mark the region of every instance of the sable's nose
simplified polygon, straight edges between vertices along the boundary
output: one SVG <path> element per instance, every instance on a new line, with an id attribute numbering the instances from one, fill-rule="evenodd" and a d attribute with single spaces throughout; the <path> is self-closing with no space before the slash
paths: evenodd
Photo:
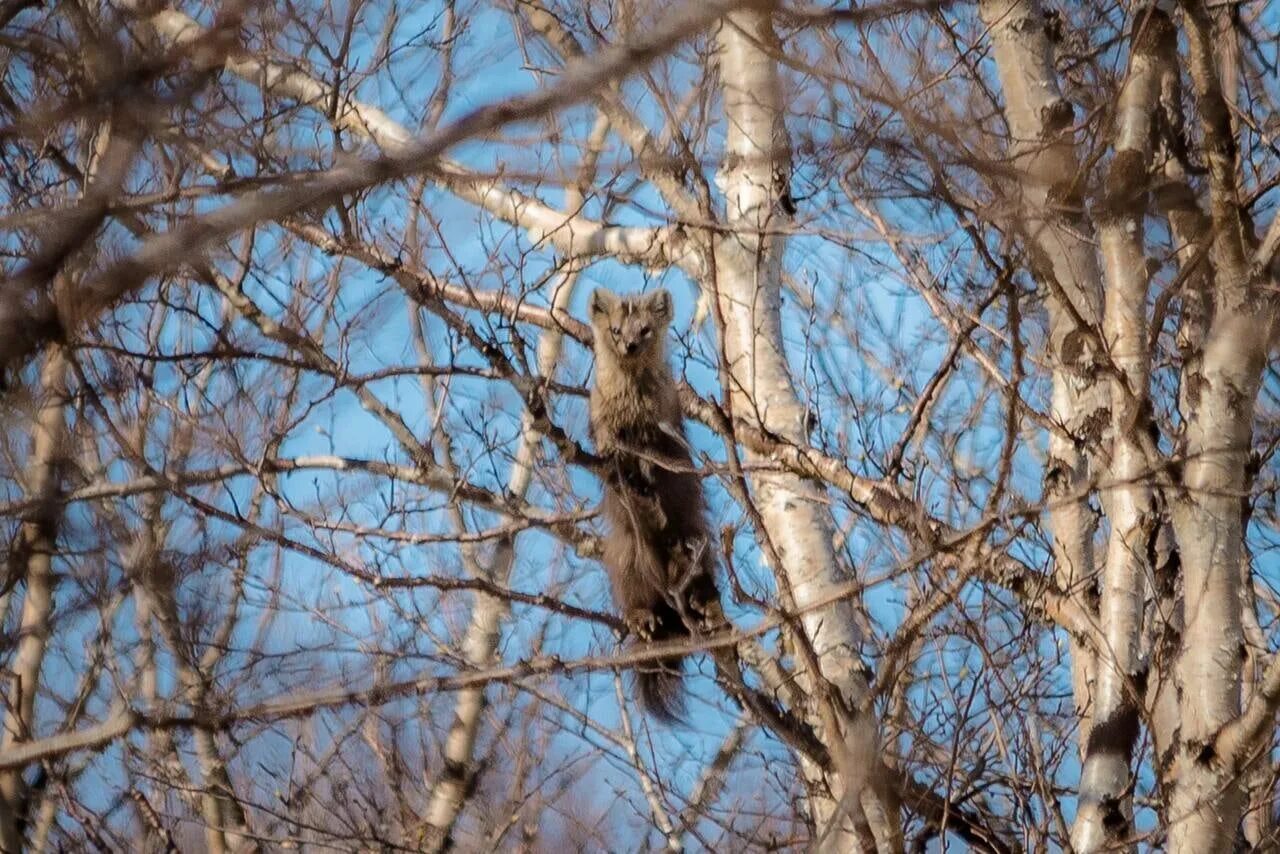
<path id="1" fill-rule="evenodd" d="M 625 344 L 625 349 L 627 354 L 633 354 L 638 347 L 638 342 L 630 341 Z"/>

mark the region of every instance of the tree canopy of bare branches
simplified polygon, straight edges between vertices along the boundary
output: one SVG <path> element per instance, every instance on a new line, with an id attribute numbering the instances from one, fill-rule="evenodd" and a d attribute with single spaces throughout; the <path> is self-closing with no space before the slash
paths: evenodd
<path id="1" fill-rule="evenodd" d="M 1275 850 L 1280 702 L 1280 463 L 1280 12 L 1268 2 L 879 2 L 460 0 L 306 3 L 2 0 L 0 29 L 0 850 L 702 850 L 927 851 Z M 675 296 L 670 354 L 715 544 L 726 626 L 687 641 L 686 718 L 672 725 L 648 718 L 634 698 L 634 670 L 675 650 L 629 639 L 600 564 L 601 463 L 586 426 L 593 351 L 586 296 L 597 286 L 634 294 L 662 286 Z"/>

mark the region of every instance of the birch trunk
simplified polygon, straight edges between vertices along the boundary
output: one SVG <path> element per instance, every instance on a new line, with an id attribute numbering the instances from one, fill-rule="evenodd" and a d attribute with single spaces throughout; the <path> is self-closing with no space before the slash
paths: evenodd
<path id="1" fill-rule="evenodd" d="M 1079 804 L 1071 841 L 1077 851 L 1111 850 L 1132 834 L 1132 812 L 1129 800 L 1131 754 L 1138 730 L 1135 684 L 1138 669 L 1145 582 L 1150 569 L 1146 551 L 1152 524 L 1150 474 L 1142 449 L 1131 433 L 1145 428 L 1140 399 L 1125 400 L 1124 381 L 1133 389 L 1146 389 L 1147 373 L 1145 298 L 1147 285 L 1142 249 L 1125 233 L 1135 225 L 1131 219 L 1125 224 L 1100 228 L 1108 275 L 1105 333 L 1113 361 L 1125 377 L 1114 381 L 1113 437 L 1109 484 L 1104 503 L 1111 527 L 1101 581 L 1099 620 L 1101 629 L 1094 706 L 1078 792 Z"/>
<path id="2" fill-rule="evenodd" d="M 41 404 L 33 432 L 33 447 L 26 478 L 26 492 L 37 504 L 21 526 L 13 548 L 25 566 L 22 580 L 25 587 L 16 652 L 11 665 L 6 694 L 7 706 L 0 743 L 0 753 L 32 738 L 35 721 L 35 703 L 50 633 L 55 579 L 52 563 L 60 514 L 56 501 L 59 484 L 58 467 L 66 439 L 66 359 L 60 348 L 49 349 L 41 374 Z M 22 851 L 22 827 L 26 819 L 26 785 L 20 770 L 0 773 L 0 845 L 6 853 Z"/>
<path id="3" fill-rule="evenodd" d="M 1106 387 L 1096 379 L 1092 368 L 1095 357 L 1090 330 L 1097 330 L 1102 311 L 1101 275 L 1096 254 L 1087 237 L 1079 164 L 1069 132 L 1075 110 L 1062 96 L 1053 66 L 1053 48 L 1046 32 L 1044 13 L 1036 0 L 982 0 L 979 13 L 988 27 L 1005 101 L 1005 115 L 1011 136 L 1010 154 L 1019 174 L 1018 199 L 1028 251 L 1032 253 L 1033 269 L 1044 291 L 1049 315 L 1049 360 L 1052 370 L 1051 416 L 1064 430 L 1050 433 L 1044 497 L 1051 507 L 1049 523 L 1053 541 L 1054 574 L 1060 588 L 1072 596 L 1087 613 L 1095 612 L 1091 594 L 1097 571 L 1093 542 L 1097 522 L 1087 499 L 1091 484 L 1089 460 L 1082 448 L 1095 447 L 1106 419 Z M 1092 729 L 1093 686 L 1096 664 L 1088 646 L 1070 638 L 1075 709 L 1081 721 L 1081 754 L 1087 753 L 1087 735 Z"/>
<path id="4" fill-rule="evenodd" d="M 1213 231 L 1209 218 L 1203 211 L 1185 168 L 1187 142 L 1184 133 L 1182 70 L 1177 51 L 1176 34 L 1169 19 L 1170 43 L 1159 47 L 1162 130 L 1158 153 L 1162 180 L 1152 195 L 1173 236 L 1182 284 L 1179 299 L 1180 314 L 1176 339 L 1182 368 L 1178 407 L 1184 416 L 1194 410 L 1190 400 L 1194 386 L 1185 380 L 1199 375 L 1204 337 L 1211 313 L 1213 272 L 1208 253 Z M 1146 706 L 1156 769 L 1164 769 L 1173 758 L 1178 736 L 1178 701 L 1175 680 L 1175 665 L 1183 627 L 1179 556 L 1166 500 L 1162 511 L 1164 516 L 1153 574 L 1153 599 L 1146 631 L 1149 640 Z M 1175 447 L 1175 457 L 1185 458 L 1185 446 Z"/>
<path id="5" fill-rule="evenodd" d="M 444 748 L 444 774 L 431 790 L 426 814 L 424 848 L 431 851 L 447 848 L 456 822 L 464 805 L 482 713 L 485 707 L 484 687 L 458 692 L 453 720 Z M 510 612 L 509 601 L 478 593 L 463 644 L 463 653 L 468 663 L 481 670 L 493 666 L 497 659 L 502 626 Z M 524 412 L 520 439 L 506 489 L 514 500 L 523 500 L 530 486 L 541 437 L 531 413 Z M 587 155 L 576 185 L 567 189 L 564 208 L 566 219 L 581 207 L 594 176 L 595 165 L 605 144 L 611 123 L 601 116 L 589 136 Z M 547 329 L 539 337 L 537 348 L 538 374 L 546 381 L 553 381 L 563 346 L 563 333 L 557 329 Z M 486 571 L 488 580 L 506 587 L 515 561 L 515 536 L 499 539 Z M 577 265 L 570 264 L 566 272 L 555 279 L 552 296 L 552 313 L 567 312 L 578 282 Z"/>
<path id="6" fill-rule="evenodd" d="M 458 691 L 453 720 L 443 750 L 443 772 L 431 790 L 427 807 L 422 844 L 423 851 L 439 851 L 451 848 L 453 828 L 466 803 L 468 789 L 475 772 L 475 747 L 486 702 L 484 686 Z M 481 670 L 492 667 L 497 660 L 502 627 L 510 612 L 510 602 L 505 599 L 477 593 L 468 627 L 462 645 L 462 652 L 469 665 Z M 523 498 L 530 484 L 540 435 L 527 415 L 508 484 L 508 492 L 516 500 Z M 498 542 L 484 574 L 488 581 L 505 586 L 508 582 L 515 558 L 515 536 L 505 536 Z M 538 349 L 540 374 L 549 379 L 553 376 L 562 341 L 562 333 L 548 330 L 541 336 Z M 576 277 L 571 276 L 559 288 L 554 304 L 557 310 L 566 309 Z"/>
<path id="7" fill-rule="evenodd" d="M 1133 831 L 1130 761 L 1138 732 L 1138 675 L 1146 581 L 1153 573 L 1148 546 L 1156 528 L 1152 510 L 1151 467 L 1143 448 L 1142 435 L 1149 427 L 1148 281 L 1143 241 L 1148 171 L 1152 156 L 1152 124 L 1160 89 L 1160 50 L 1168 50 L 1174 35 L 1168 18 L 1160 9 L 1135 9 L 1135 30 L 1128 74 L 1119 95 L 1115 119 L 1115 152 L 1098 212 L 1099 236 L 1106 279 L 1103 334 L 1111 366 L 1111 448 L 1108 484 L 1103 500 L 1110 524 L 1106 561 L 1102 571 L 1099 616 L 1101 634 L 1094 705 L 1078 793 L 1078 806 L 1072 833 L 1072 846 L 1080 853 L 1128 847 Z"/>
<path id="8" fill-rule="evenodd" d="M 717 34 L 727 134 L 725 154 L 717 180 L 724 195 L 730 233 L 716 244 L 714 289 L 723 325 L 728 402 L 735 415 L 752 421 L 784 439 L 803 445 L 804 410 L 792 383 L 785 356 L 780 313 L 784 212 L 789 155 L 776 61 L 767 50 L 778 45 L 768 13 L 752 10 L 729 14 Z M 810 811 L 818 832 L 817 851 L 896 850 L 901 848 L 900 817 L 875 780 L 855 777 L 873 778 L 880 761 L 877 726 L 869 707 L 868 687 L 859 651 L 861 641 L 850 602 L 843 600 L 822 610 L 806 610 L 801 621 L 821 672 L 805 674 L 816 727 L 844 771 L 823 775 L 809 767 Z M 827 596 L 841 582 L 823 491 L 817 483 L 793 475 L 772 473 L 756 468 L 749 479 L 777 565 L 772 567 L 786 604 L 802 610 Z M 842 721 L 817 711 L 828 683 L 851 711 Z"/>
<path id="9" fill-rule="evenodd" d="M 1186 489 L 1173 514 L 1184 572 L 1185 626 L 1177 673 L 1180 719 L 1180 742 L 1173 770 L 1173 794 L 1169 811 L 1171 852 L 1193 852 L 1230 849 L 1240 816 L 1241 798 L 1233 768 L 1220 762 L 1209 747 L 1217 730 L 1238 715 L 1243 635 L 1240 604 L 1239 565 L 1244 556 L 1241 523 L 1241 498 L 1249 487 L 1245 471 L 1250 446 L 1253 405 L 1262 368 L 1250 320 L 1226 317 L 1213 325 L 1205 352 L 1196 413 L 1188 425 L 1187 459 L 1183 484 Z"/>
<path id="10" fill-rule="evenodd" d="M 1241 602 L 1240 567 L 1244 557 L 1243 506 L 1251 484 L 1247 464 L 1251 448 L 1253 415 L 1275 309 L 1258 288 L 1264 282 L 1251 265 L 1252 226 L 1244 216 L 1238 189 L 1234 131 L 1218 75 L 1218 63 L 1209 15 L 1203 4 L 1183 3 L 1189 50 L 1189 73 L 1195 89 L 1209 170 L 1210 207 L 1213 224 L 1213 318 L 1208 327 L 1199 374 L 1184 377 L 1189 405 L 1183 490 L 1173 515 L 1183 564 L 1185 626 L 1177 669 L 1181 741 L 1165 782 L 1171 784 L 1169 850 L 1177 854 L 1230 849 L 1235 843 L 1242 805 L 1238 758 L 1215 751 L 1215 735 L 1239 714 L 1244 639 Z"/>

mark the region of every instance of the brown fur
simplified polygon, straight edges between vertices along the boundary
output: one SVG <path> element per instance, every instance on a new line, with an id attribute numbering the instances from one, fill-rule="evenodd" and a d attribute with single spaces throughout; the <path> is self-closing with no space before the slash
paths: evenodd
<path id="1" fill-rule="evenodd" d="M 694 469 L 685 437 L 676 384 L 666 360 L 666 336 L 671 317 L 671 296 L 664 290 L 629 299 L 598 288 L 592 295 L 590 313 L 596 359 L 596 381 L 591 393 L 591 430 L 598 453 L 607 460 L 602 510 L 607 526 L 603 555 L 616 603 L 640 640 L 661 641 L 688 638 L 720 604 L 714 578 L 714 563 L 700 477 Z M 681 656 L 673 656 L 637 671 L 637 691 L 642 705 L 653 714 L 668 720 L 678 717 L 682 693 Z"/>

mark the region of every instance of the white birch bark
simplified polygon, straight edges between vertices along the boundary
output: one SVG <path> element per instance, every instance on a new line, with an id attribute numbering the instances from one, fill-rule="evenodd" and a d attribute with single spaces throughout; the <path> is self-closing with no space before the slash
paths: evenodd
<path id="1" fill-rule="evenodd" d="M 1251 318 L 1225 317 L 1214 322 L 1205 350 L 1198 409 L 1188 425 L 1187 459 L 1183 482 L 1186 491 L 1175 508 L 1174 517 L 1183 567 L 1185 624 L 1177 674 L 1179 694 L 1180 742 L 1173 770 L 1173 795 L 1169 811 L 1171 852 L 1222 850 L 1233 844 L 1241 806 L 1236 779 L 1211 751 L 1205 751 L 1216 731 L 1238 714 L 1243 630 L 1241 622 L 1238 567 L 1243 555 L 1241 497 L 1248 486 L 1245 475 L 1254 402 L 1262 365 Z"/>
<path id="2" fill-rule="evenodd" d="M 1114 156 L 1097 216 L 1106 287 L 1102 332 L 1111 367 L 1111 448 L 1107 490 L 1102 495 L 1110 526 L 1106 557 L 1101 576 L 1099 619 L 1102 639 L 1097 656 L 1097 681 L 1072 833 L 1073 849 L 1085 852 L 1131 847 L 1133 828 L 1130 762 L 1138 731 L 1137 683 L 1146 582 L 1152 571 L 1148 546 L 1153 533 L 1151 470 L 1141 442 L 1141 432 L 1147 430 L 1149 368 L 1147 304 L 1148 282 L 1143 236 L 1148 170 L 1152 155 L 1151 128 L 1160 88 L 1159 39 L 1171 35 L 1171 25 L 1163 11 L 1139 8 L 1128 71 L 1116 107 Z"/>
<path id="3" fill-rule="evenodd" d="M 1243 636 L 1239 566 L 1244 559 L 1243 500 L 1251 486 L 1246 466 L 1250 451 L 1254 407 L 1276 307 L 1258 290 L 1264 280 L 1251 269 L 1251 225 L 1242 216 L 1232 124 L 1218 77 L 1218 59 L 1208 12 L 1200 2 L 1183 3 L 1189 51 L 1188 71 L 1195 90 L 1209 169 L 1210 209 L 1214 227 L 1213 319 L 1208 327 L 1199 375 L 1183 377 L 1190 386 L 1183 492 L 1173 511 L 1184 575 L 1184 629 L 1177 669 L 1180 721 L 1179 746 L 1166 780 L 1172 789 L 1169 810 L 1169 850 L 1177 854 L 1230 849 L 1235 843 L 1242 804 L 1237 757 L 1221 752 L 1214 736 L 1239 714 Z"/>
<path id="4" fill-rule="evenodd" d="M 38 504 L 21 526 L 14 545 L 24 565 L 24 596 L 17 634 L 19 638 L 6 687 L 7 706 L 0 742 L 0 754 L 12 750 L 17 744 L 34 739 L 35 703 L 50 632 L 55 578 L 52 563 L 61 511 L 55 504 L 59 482 L 58 465 L 66 439 L 66 358 L 59 348 L 49 348 L 41 373 L 41 403 L 32 434 L 32 454 L 27 467 L 25 490 Z M 0 846 L 6 852 L 20 852 L 23 844 L 20 823 L 26 810 L 26 786 L 20 769 L 0 773 Z"/>
<path id="5" fill-rule="evenodd" d="M 1044 14 L 1037 0 L 982 0 L 979 13 L 988 27 L 1005 101 L 1005 115 L 1011 136 L 1010 153 L 1019 174 L 1020 213 L 1025 219 L 1026 238 L 1049 310 L 1049 358 L 1052 369 L 1051 415 L 1067 435 L 1055 431 L 1049 435 L 1049 459 L 1045 479 L 1045 499 L 1054 507 L 1050 514 L 1055 576 L 1061 589 L 1075 595 L 1082 609 L 1093 611 L 1086 589 L 1093 584 L 1097 569 L 1093 543 L 1096 522 L 1087 497 L 1090 486 L 1089 459 L 1080 447 L 1095 444 L 1105 420 L 1106 387 L 1094 378 L 1090 329 L 1097 330 L 1102 311 L 1101 275 L 1096 254 L 1087 239 L 1081 188 L 1077 185 L 1080 168 L 1071 138 L 1063 130 L 1071 124 L 1073 109 L 1061 94 L 1053 65 L 1053 49 L 1045 30 Z M 1081 753 L 1085 753 L 1091 724 L 1095 661 L 1088 647 L 1072 637 L 1070 647 L 1075 709 L 1081 720 Z"/>
<path id="6" fill-rule="evenodd" d="M 1132 814 L 1128 796 L 1131 752 L 1138 730 L 1135 688 L 1145 586 L 1149 566 L 1147 547 L 1152 523 L 1150 473 L 1144 453 L 1130 433 L 1146 428 L 1138 409 L 1140 400 L 1125 401 L 1121 382 L 1127 381 L 1132 389 L 1145 389 L 1147 380 L 1145 301 L 1147 280 L 1142 248 L 1115 231 L 1127 231 L 1133 220 L 1124 226 L 1100 228 L 1108 278 L 1105 332 L 1112 359 L 1126 379 L 1116 381 L 1109 487 L 1103 499 L 1111 527 L 1101 581 L 1099 616 L 1102 638 L 1097 658 L 1094 702 L 1079 789 L 1079 806 L 1071 837 L 1076 851 L 1109 850 L 1132 834 Z"/>
<path id="7" fill-rule="evenodd" d="M 1182 364 L 1182 378 L 1179 390 L 1179 412 L 1190 413 L 1192 385 L 1184 380 L 1199 375 L 1205 329 L 1211 315 L 1212 266 L 1207 255 L 1213 227 L 1191 186 L 1185 165 L 1182 69 L 1177 52 L 1176 35 L 1169 20 L 1168 43 L 1156 46 L 1160 67 L 1160 108 L 1164 123 L 1157 156 L 1162 180 L 1154 192 L 1154 202 L 1167 220 L 1174 242 L 1182 285 L 1179 297 L 1180 312 L 1176 341 Z M 1152 576 L 1154 587 L 1149 617 L 1144 628 L 1149 640 L 1146 709 L 1156 768 L 1163 768 L 1171 760 L 1178 736 L 1178 702 L 1174 675 L 1177 650 L 1183 627 L 1179 557 L 1166 501 Z M 1185 456 L 1183 447 L 1178 446 L 1174 455 Z"/>
<path id="8" fill-rule="evenodd" d="M 789 160 L 777 63 L 765 48 L 778 45 L 768 14 L 754 11 L 738 11 L 726 17 L 717 35 L 727 135 L 724 158 L 717 179 L 724 196 L 730 232 L 716 245 L 714 286 L 724 325 L 724 349 L 731 377 L 727 378 L 728 401 L 735 414 L 797 444 L 805 445 L 803 407 L 793 386 L 784 353 L 781 320 L 781 262 L 786 240 L 775 231 L 783 224 L 780 201 Z M 806 674 L 814 706 L 822 705 L 823 680 L 833 686 L 853 711 L 844 721 L 809 710 L 840 769 L 823 779 L 810 767 L 811 809 L 819 837 L 816 848 L 825 851 L 863 851 L 872 844 L 884 851 L 901 849 L 901 827 L 896 809 L 873 778 L 880 761 L 877 727 L 867 701 L 868 687 L 859 653 L 861 641 L 850 602 L 843 600 L 821 610 L 806 610 L 802 625 L 822 672 Z M 749 478 L 778 564 L 772 568 L 786 603 L 802 609 L 827 596 L 841 581 L 832 544 L 832 533 L 821 486 L 798 476 L 757 471 Z M 875 841 L 857 830 L 868 826 Z"/>

